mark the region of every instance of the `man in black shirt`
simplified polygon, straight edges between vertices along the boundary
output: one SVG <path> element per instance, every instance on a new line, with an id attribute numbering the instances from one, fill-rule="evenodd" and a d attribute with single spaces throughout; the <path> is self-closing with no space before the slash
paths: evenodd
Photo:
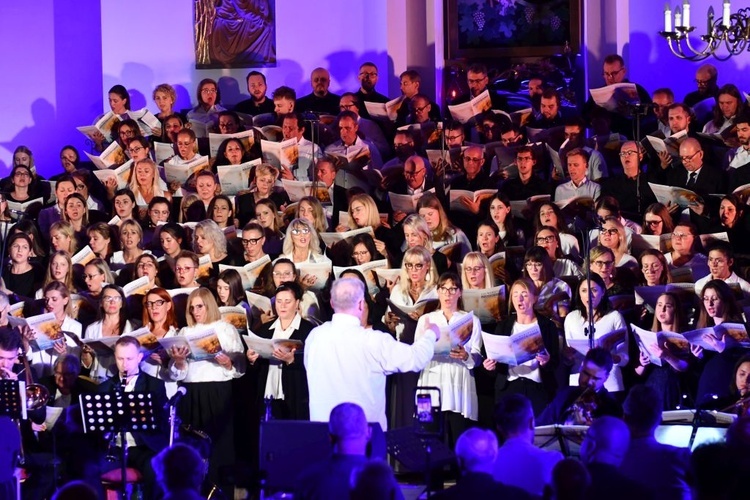
<path id="1" fill-rule="evenodd" d="M 522 146 L 516 150 L 516 163 L 518 170 L 518 177 L 513 179 L 509 179 L 504 182 L 499 190 L 511 200 L 525 200 L 533 196 L 540 195 L 552 195 L 552 186 L 532 173 L 537 162 L 534 156 L 533 149 L 528 146 Z"/>
<path id="2" fill-rule="evenodd" d="M 313 70 L 311 77 L 311 85 L 313 89 L 312 93 L 297 99 L 296 104 L 296 110 L 300 112 L 311 112 L 336 116 L 339 112 L 339 108 L 340 96 L 329 92 L 330 80 L 330 73 L 324 68 L 319 67 Z"/>
<path id="3" fill-rule="evenodd" d="M 376 65 L 371 62 L 365 62 L 360 67 L 358 77 L 360 84 L 360 88 L 355 94 L 358 103 L 359 113 L 361 117 L 369 119 L 370 117 L 364 102 L 385 103 L 389 101 L 388 97 L 377 92 L 375 88 L 378 81 L 378 70 Z"/>
<path id="4" fill-rule="evenodd" d="M 236 112 L 248 114 L 253 116 L 265 113 L 272 113 L 274 109 L 273 101 L 266 96 L 267 86 L 265 75 L 257 71 L 250 71 L 246 78 L 247 88 L 251 98 L 238 103 L 235 107 Z"/>
<path id="5" fill-rule="evenodd" d="M 657 183 L 652 174 L 643 172 L 641 167 L 644 156 L 643 148 L 634 141 L 629 141 L 622 144 L 619 154 L 624 173 L 603 179 L 602 180 L 602 195 L 610 195 L 619 201 L 621 210 L 625 217 L 636 221 L 640 219 L 644 211 L 650 204 L 655 203 L 656 199 L 648 183 L 652 182 Z"/>
<path id="6" fill-rule="evenodd" d="M 697 85 L 697 90 L 689 93 L 685 96 L 684 101 L 685 105 L 692 107 L 704 100 L 710 97 L 716 97 L 718 93 L 719 87 L 717 83 L 718 76 L 718 72 L 715 66 L 707 63 L 700 66 L 697 70 L 695 76 L 695 82 Z"/>

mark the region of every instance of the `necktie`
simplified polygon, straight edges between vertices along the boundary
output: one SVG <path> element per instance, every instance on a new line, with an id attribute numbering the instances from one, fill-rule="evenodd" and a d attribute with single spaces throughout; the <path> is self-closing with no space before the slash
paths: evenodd
<path id="1" fill-rule="evenodd" d="M 691 172 L 688 179 L 686 187 L 687 186 L 688 188 L 692 188 L 695 187 L 697 174 L 695 172 Z"/>

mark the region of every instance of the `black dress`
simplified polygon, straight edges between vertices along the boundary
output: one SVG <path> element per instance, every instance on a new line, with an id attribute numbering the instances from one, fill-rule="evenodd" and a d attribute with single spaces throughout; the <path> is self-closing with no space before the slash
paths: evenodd
<path id="1" fill-rule="evenodd" d="M 32 262 L 30 270 L 20 274 L 13 274 L 9 265 L 6 269 L 2 276 L 5 283 L 6 288 L 20 297 L 33 298 L 37 290 L 39 289 L 43 279 L 43 272 L 41 267 Z"/>

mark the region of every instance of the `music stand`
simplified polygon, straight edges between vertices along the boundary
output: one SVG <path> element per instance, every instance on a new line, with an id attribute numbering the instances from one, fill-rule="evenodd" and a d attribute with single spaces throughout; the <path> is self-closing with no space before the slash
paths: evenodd
<path id="1" fill-rule="evenodd" d="M 0 416 L 6 416 L 14 420 L 27 420 L 26 395 L 25 381 L 21 380 L 16 380 L 2 379 L 0 382 Z"/>
<path id="2" fill-rule="evenodd" d="M 536 427 L 534 431 L 534 445 L 542 449 L 546 449 L 560 451 L 565 457 L 580 456 L 580 446 L 589 426 L 581 425 L 567 425 L 555 424 Z"/>
<path id="3" fill-rule="evenodd" d="M 129 432 L 138 432 L 158 430 L 151 393 L 135 392 L 126 392 L 120 391 L 96 394 L 80 394 L 80 404 L 82 415 L 84 433 L 98 433 L 113 432 L 119 434 L 122 453 L 121 458 L 121 498 L 125 500 L 127 496 L 126 470 L 127 456 L 127 444 L 125 435 Z"/>

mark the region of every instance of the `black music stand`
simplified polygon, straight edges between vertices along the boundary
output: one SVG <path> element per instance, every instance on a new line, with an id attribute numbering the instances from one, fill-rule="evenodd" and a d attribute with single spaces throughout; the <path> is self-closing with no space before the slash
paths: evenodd
<path id="1" fill-rule="evenodd" d="M 576 457 L 580 455 L 580 446 L 589 426 L 577 425 L 567 425 L 555 424 L 553 425 L 539 426 L 535 428 L 534 441 L 534 445 L 542 449 L 553 450 L 559 451 L 566 457 Z"/>
<path id="2" fill-rule="evenodd" d="M 0 382 L 0 416 L 6 416 L 16 421 L 27 419 L 26 396 L 26 389 L 24 380 L 18 380 L 2 379 Z"/>
<path id="3" fill-rule="evenodd" d="M 129 432 L 139 432 L 157 430 L 157 425 L 151 393 L 135 392 L 120 391 L 96 394 L 80 394 L 80 402 L 84 431 L 86 433 L 98 432 L 102 433 L 111 432 L 119 434 L 122 453 L 121 458 L 121 498 L 125 500 L 127 496 L 126 470 L 127 466 L 127 444 L 125 435 Z"/>

